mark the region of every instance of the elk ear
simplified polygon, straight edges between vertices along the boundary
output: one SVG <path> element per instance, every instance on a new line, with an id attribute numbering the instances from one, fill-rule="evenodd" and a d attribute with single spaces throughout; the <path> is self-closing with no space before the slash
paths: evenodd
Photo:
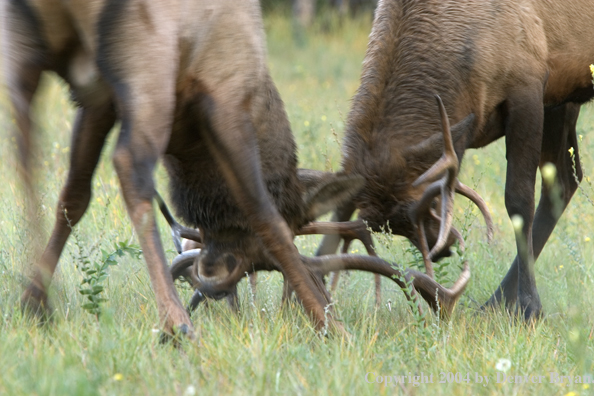
<path id="1" fill-rule="evenodd" d="M 304 189 L 304 200 L 306 216 L 308 220 L 313 220 L 320 216 L 333 210 L 337 207 L 350 200 L 363 188 L 365 182 L 363 177 L 358 175 L 349 175 L 318 171 L 306 169 L 298 169 L 298 177 Z"/>

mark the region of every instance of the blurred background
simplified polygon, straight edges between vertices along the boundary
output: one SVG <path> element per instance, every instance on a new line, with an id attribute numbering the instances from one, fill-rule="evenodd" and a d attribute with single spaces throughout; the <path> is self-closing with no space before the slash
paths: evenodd
<path id="1" fill-rule="evenodd" d="M 351 15 L 371 10 L 376 6 L 378 0 L 262 0 L 261 3 L 264 12 L 291 12 L 296 21 L 303 26 L 309 26 L 317 15 L 329 12 L 335 12 L 343 16 Z"/>

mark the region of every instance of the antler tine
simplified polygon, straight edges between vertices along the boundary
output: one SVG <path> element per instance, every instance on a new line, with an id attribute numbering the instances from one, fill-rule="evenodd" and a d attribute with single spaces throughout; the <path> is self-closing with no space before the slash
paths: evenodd
<path id="1" fill-rule="evenodd" d="M 457 162 L 457 157 L 454 149 L 449 120 L 445 107 L 440 97 L 437 93 L 435 96 L 438 106 L 440 114 L 442 127 L 443 136 L 444 144 L 444 154 L 455 157 Z"/>
<path id="2" fill-rule="evenodd" d="M 423 222 L 420 221 L 417 228 L 418 232 L 418 237 L 420 246 L 420 250 L 422 255 L 426 271 L 426 273 L 429 277 L 434 278 L 434 272 L 432 266 L 432 259 L 431 259 L 426 236 Z"/>
<path id="3" fill-rule="evenodd" d="M 431 204 L 433 200 L 440 192 L 442 188 L 443 180 L 438 180 L 429 185 L 421 198 L 412 211 L 413 222 L 416 223 L 418 236 L 419 246 L 423 259 L 427 275 L 433 278 L 434 276 L 434 272 L 432 267 L 432 263 L 423 221 L 426 214 L 433 215 L 431 211 Z"/>
<path id="4" fill-rule="evenodd" d="M 367 252 L 371 256 L 377 256 L 373 245 L 373 241 L 370 232 L 367 228 L 367 225 L 362 220 L 343 222 L 316 222 L 308 224 L 297 231 L 296 235 L 319 234 L 339 234 L 344 241 L 342 249 L 342 254 L 347 254 L 351 242 L 356 239 L 360 241 L 364 246 Z M 381 301 L 381 280 L 380 276 L 376 274 L 375 281 L 375 285 L 376 305 L 379 305 Z M 331 283 L 331 291 L 334 292 L 338 284 L 339 273 L 335 273 L 332 278 Z"/>
<path id="5" fill-rule="evenodd" d="M 464 253 L 465 249 L 465 242 L 460 232 L 454 227 L 452 227 L 451 230 L 451 232 L 458 241 L 459 242 L 459 246 L 461 253 Z"/>
<path id="6" fill-rule="evenodd" d="M 440 187 L 442 200 L 441 205 L 441 218 L 439 235 L 435 244 L 429 253 L 423 252 L 426 269 L 428 267 L 427 260 L 436 255 L 436 253 L 443 249 L 447 242 L 452 225 L 453 215 L 454 187 L 456 188 L 458 168 L 458 159 L 454 148 L 449 121 L 445 107 L 439 95 L 435 95 L 440 114 L 442 127 L 444 150 L 442 157 L 428 170 L 413 183 L 414 187 L 424 182 L 439 179 L 434 184 L 427 188 L 421 199 L 421 204 L 417 206 L 417 210 L 420 212 L 422 208 L 430 212 L 430 204 L 437 194 L 435 190 L 438 185 Z M 417 215 L 417 225 L 420 229 L 423 216 Z M 425 242 L 421 242 L 421 245 L 426 244 L 426 237 L 422 231 Z"/>
<path id="7" fill-rule="evenodd" d="M 455 305 L 468 283 L 470 276 L 470 271 L 466 262 L 458 280 L 449 288 L 444 287 L 426 274 L 414 270 L 401 268 L 377 257 L 352 255 L 334 255 L 311 258 L 302 256 L 303 262 L 309 267 L 322 273 L 343 270 L 359 270 L 371 272 L 387 277 L 398 284 L 404 291 L 407 299 L 414 301 L 418 307 L 417 291 L 436 312 L 439 308 L 440 315 L 444 318 L 449 317 L 453 311 Z M 412 280 L 413 290 L 408 295 L 406 283 Z"/>
<path id="8" fill-rule="evenodd" d="M 193 265 L 195 258 L 200 255 L 201 249 L 194 249 L 183 252 L 173 259 L 172 264 L 169 269 L 173 279 L 174 280 L 183 275 L 183 272 L 189 267 Z"/>
<path id="9" fill-rule="evenodd" d="M 381 275 L 389 278 L 400 286 L 408 300 L 413 302 L 418 307 L 418 312 L 422 315 L 423 312 L 414 284 L 410 293 L 407 284 L 414 282 L 406 271 L 401 271 L 392 267 L 389 263 L 376 256 L 346 255 L 330 255 L 314 257 L 301 256 L 303 263 L 312 270 L 317 272 L 323 275 L 332 272 L 337 272 L 343 270 L 359 270 Z"/>
<path id="10" fill-rule="evenodd" d="M 482 214 L 484 218 L 486 224 L 487 230 L 487 238 L 488 242 L 491 242 L 493 235 L 493 222 L 490 214 L 485 202 L 479 194 L 471 188 L 458 181 L 456 187 L 456 191 L 471 200 L 478 207 Z"/>
<path id="11" fill-rule="evenodd" d="M 309 235 L 318 234 L 331 235 L 335 234 L 344 239 L 343 251 L 348 248 L 351 242 L 356 239 L 360 241 L 364 246 L 368 254 L 376 256 L 371 235 L 365 223 L 361 220 L 355 220 L 357 221 L 339 222 L 313 222 L 304 226 L 297 231 L 295 235 Z"/>
<path id="12" fill-rule="evenodd" d="M 439 179 L 442 174 L 447 171 L 449 175 L 457 176 L 458 168 L 458 159 L 453 145 L 453 141 L 447 112 L 439 95 L 435 95 L 439 110 L 441 119 L 443 138 L 444 152 L 441 158 L 431 167 L 427 171 L 417 178 L 413 184 L 414 187 L 426 182 L 431 182 Z"/>
<path id="13" fill-rule="evenodd" d="M 188 239 L 195 241 L 202 244 L 202 239 L 200 234 L 197 230 L 180 225 L 174 218 L 170 212 L 169 209 L 159 193 L 155 189 L 155 193 L 154 197 L 158 204 L 161 211 L 167 222 L 171 228 L 171 232 L 173 241 L 178 254 L 182 253 L 181 237 Z"/>
<path id="14" fill-rule="evenodd" d="M 461 253 L 465 252 L 465 242 L 461 234 L 456 228 L 452 226 L 450 231 L 458 241 Z M 435 220 L 439 222 L 441 221 L 441 219 L 432 209 L 430 212 L 431 217 Z"/>
<path id="15" fill-rule="evenodd" d="M 440 228 L 437 240 L 430 252 L 430 257 L 433 257 L 440 251 L 444 248 L 446 244 L 452 227 L 453 217 L 453 193 L 448 188 L 445 192 L 442 188 L 441 215 L 442 220 L 440 223 Z"/>
<path id="16" fill-rule="evenodd" d="M 444 152 L 442 158 L 446 172 L 442 180 L 441 189 L 442 200 L 441 205 L 441 214 L 442 220 L 440 224 L 440 229 L 438 238 L 429 255 L 432 257 L 444 247 L 448 238 L 452 224 L 453 216 L 453 188 L 456 183 L 456 178 L 458 171 L 458 159 L 454 148 L 449 121 L 445 107 L 439 95 L 435 95 L 440 114 L 443 134 Z"/>

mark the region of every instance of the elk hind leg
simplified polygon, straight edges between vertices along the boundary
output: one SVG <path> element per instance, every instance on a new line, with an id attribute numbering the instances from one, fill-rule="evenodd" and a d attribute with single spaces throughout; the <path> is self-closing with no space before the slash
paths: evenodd
<path id="1" fill-rule="evenodd" d="M 3 58 L 5 77 L 14 120 L 16 125 L 15 138 L 17 142 L 19 162 L 17 169 L 23 185 L 23 194 L 22 199 L 25 203 L 25 218 L 31 231 L 31 245 L 33 248 L 30 257 L 38 258 L 37 251 L 41 237 L 37 227 L 32 226 L 35 222 L 35 213 L 38 203 L 33 186 L 32 171 L 30 161 L 33 142 L 32 137 L 32 121 L 30 117 L 32 99 L 37 90 L 42 72 L 44 68 L 47 56 L 37 18 L 28 5 L 24 2 L 7 2 L 2 10 L 6 15 L 0 28 L 0 34 L 3 40 Z M 30 305 L 24 304 L 36 312 L 43 312 L 43 308 L 39 303 L 44 299 L 41 292 L 35 292 L 37 298 L 32 300 Z"/>
<path id="2" fill-rule="evenodd" d="M 32 281 L 23 294 L 21 301 L 23 306 L 41 315 L 47 307 L 47 290 L 56 268 L 60 255 L 73 227 L 77 224 L 87 209 L 91 196 L 91 183 L 93 174 L 99 159 L 107 135 L 114 123 L 116 118 L 112 104 L 107 104 L 100 108 L 82 108 L 78 111 L 73 131 L 71 146 L 70 167 L 66 183 L 62 190 L 57 207 L 56 219 L 50 239 L 40 259 L 35 268 Z"/>

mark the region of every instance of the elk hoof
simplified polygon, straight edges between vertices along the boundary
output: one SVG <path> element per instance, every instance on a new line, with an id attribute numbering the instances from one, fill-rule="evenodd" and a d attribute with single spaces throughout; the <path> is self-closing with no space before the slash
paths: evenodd
<path id="1" fill-rule="evenodd" d="M 43 325 L 50 321 L 52 311 L 49 305 L 46 292 L 33 284 L 30 284 L 24 292 L 21 298 L 21 309 L 24 315 L 35 318 L 38 320 L 39 325 Z"/>
<path id="2" fill-rule="evenodd" d="M 524 322 L 528 323 L 532 321 L 540 319 L 543 317 L 542 308 L 538 294 L 539 293 L 533 291 L 533 295 L 519 293 L 519 294 L 514 291 L 509 293 L 503 292 L 499 289 L 485 304 L 480 307 L 481 312 L 493 311 L 498 309 L 502 303 L 504 303 L 506 312 L 511 316 L 515 316 L 519 319 L 521 318 Z"/>
<path id="3" fill-rule="evenodd" d="M 193 329 L 191 325 L 186 324 L 182 324 L 173 328 L 172 334 L 165 331 L 161 331 L 159 342 L 162 344 L 166 344 L 173 343 L 174 347 L 179 347 L 181 339 L 184 338 L 192 340 L 195 338 Z"/>
<path id="4" fill-rule="evenodd" d="M 322 333 L 325 337 L 342 339 L 349 343 L 353 340 L 353 336 L 345 329 L 342 323 L 336 320 L 331 319 L 325 332 L 326 334 Z"/>
<path id="5" fill-rule="evenodd" d="M 516 309 L 516 315 L 523 318 L 526 323 L 527 323 L 541 319 L 543 317 L 542 310 L 542 306 L 538 294 L 529 296 L 522 296 L 520 292 L 520 296 Z"/>
<path id="6" fill-rule="evenodd" d="M 191 331 L 188 325 L 184 324 L 182 324 L 179 328 L 177 333 L 182 335 L 185 336 L 186 336 L 191 333 Z"/>

